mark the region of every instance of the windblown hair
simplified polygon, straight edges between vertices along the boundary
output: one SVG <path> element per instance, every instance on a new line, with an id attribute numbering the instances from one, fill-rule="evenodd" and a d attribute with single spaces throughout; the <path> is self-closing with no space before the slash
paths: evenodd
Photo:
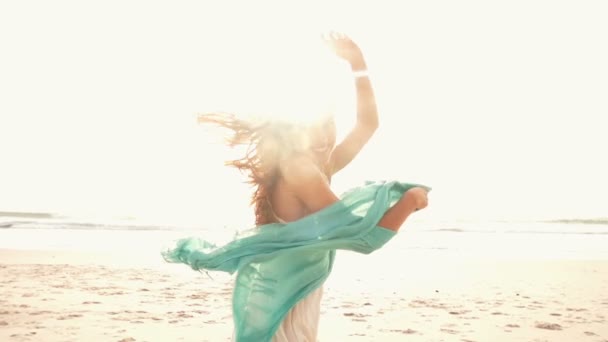
<path id="1" fill-rule="evenodd" d="M 231 147 L 246 145 L 246 151 L 244 156 L 238 159 L 226 161 L 225 165 L 234 167 L 248 176 L 248 181 L 254 188 L 251 200 L 251 204 L 254 208 L 256 225 L 261 225 L 273 222 L 274 216 L 269 200 L 275 185 L 279 177 L 279 165 L 281 161 L 296 153 L 304 151 L 308 148 L 309 144 L 308 136 L 302 126 L 277 120 L 270 120 L 242 119 L 231 113 L 210 113 L 199 116 L 198 123 L 209 123 L 226 129 L 230 132 L 226 137 L 226 143 Z"/>

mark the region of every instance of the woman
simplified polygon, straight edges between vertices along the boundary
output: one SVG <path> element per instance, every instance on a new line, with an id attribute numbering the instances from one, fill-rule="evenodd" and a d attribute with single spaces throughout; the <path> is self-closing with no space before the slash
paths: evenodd
<path id="1" fill-rule="evenodd" d="M 234 133 L 229 139 L 230 145 L 249 144 L 249 149 L 244 158 L 232 161 L 227 164 L 249 173 L 250 181 L 256 188 L 252 200 L 255 209 L 256 225 L 261 226 L 279 222 L 294 222 L 319 212 L 341 200 L 330 190 L 330 182 L 333 175 L 348 165 L 369 140 L 378 127 L 378 116 L 372 87 L 366 72 L 366 64 L 361 50 L 350 38 L 342 34 L 333 33 L 324 40 L 336 55 L 350 64 L 356 84 L 357 102 L 357 121 L 355 126 L 342 142 L 335 145 L 336 133 L 333 118 L 329 116 L 306 126 L 274 121 L 256 122 L 241 120 L 233 115 L 223 114 L 208 114 L 199 118 L 202 123 L 213 123 L 230 130 Z M 322 285 L 292 306 L 274 334 L 273 341 L 317 341 Z M 427 188 L 414 186 L 405 192 L 381 217 L 377 225 L 396 233 L 411 213 L 427 206 Z M 303 254 L 291 254 L 295 261 L 307 256 Z M 181 262 L 193 264 L 181 258 Z M 247 318 L 240 320 L 248 324 Z M 241 295 L 235 290 L 235 297 Z"/>

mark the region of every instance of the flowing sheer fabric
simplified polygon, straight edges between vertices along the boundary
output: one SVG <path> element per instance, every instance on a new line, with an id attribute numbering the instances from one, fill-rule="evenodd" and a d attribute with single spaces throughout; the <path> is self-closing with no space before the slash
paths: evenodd
<path id="1" fill-rule="evenodd" d="M 285 316 L 272 339 L 273 342 L 289 342 L 293 341 L 308 342 L 316 342 L 317 338 L 320 316 L 320 310 L 323 291 L 323 285 L 320 285 L 319 287 L 299 302 L 295 304 Z M 280 223 L 286 224 L 289 222 L 282 219 L 275 211 L 270 201 L 269 205 L 272 214 L 276 221 Z M 235 335 L 233 334 L 233 342 Z"/>
<path id="2" fill-rule="evenodd" d="M 377 226 L 384 213 L 410 188 L 422 185 L 393 182 L 369 182 L 362 186 L 350 190 L 341 196 L 341 200 L 320 211 L 290 223 L 275 223 L 261 226 L 223 246 L 216 246 L 199 238 L 186 238 L 178 241 L 175 247 L 162 253 L 166 261 L 186 264 L 195 270 L 217 270 L 232 273 L 237 272 L 233 297 L 234 340 L 239 342 L 248 341 L 271 341 L 276 333 L 282 333 L 280 326 L 292 308 L 320 287 L 330 274 L 337 248 L 368 254 L 380 248 L 395 235 L 393 231 Z M 296 341 L 300 341 L 301 337 L 297 336 Z"/>

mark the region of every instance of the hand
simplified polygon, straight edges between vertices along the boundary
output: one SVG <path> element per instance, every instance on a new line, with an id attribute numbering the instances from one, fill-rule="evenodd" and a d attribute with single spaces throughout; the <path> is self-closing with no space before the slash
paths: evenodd
<path id="1" fill-rule="evenodd" d="M 332 32 L 322 37 L 325 42 L 334 53 L 337 56 L 350 63 L 353 70 L 360 70 L 365 69 L 365 64 L 362 52 L 355 42 L 351 40 L 348 36 L 342 33 Z"/>
<path id="2" fill-rule="evenodd" d="M 428 192 L 426 189 L 419 187 L 414 187 L 405 192 L 403 196 L 404 200 L 410 202 L 415 210 L 420 210 L 426 208 L 428 205 Z"/>

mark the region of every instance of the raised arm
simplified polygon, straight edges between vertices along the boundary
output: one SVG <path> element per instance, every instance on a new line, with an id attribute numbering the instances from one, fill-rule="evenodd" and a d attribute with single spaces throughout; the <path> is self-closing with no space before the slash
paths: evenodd
<path id="1" fill-rule="evenodd" d="M 336 146 L 331 157 L 332 169 L 332 173 L 336 173 L 350 163 L 372 136 L 378 127 L 379 123 L 376 102 L 372 86 L 369 78 L 366 73 L 367 71 L 367 66 L 362 53 L 358 46 L 347 35 L 336 33 L 332 33 L 329 37 L 325 38 L 327 43 L 337 56 L 343 59 L 349 63 L 353 72 L 356 87 L 357 107 L 357 120 L 353 129 L 346 135 L 345 139 Z"/>

